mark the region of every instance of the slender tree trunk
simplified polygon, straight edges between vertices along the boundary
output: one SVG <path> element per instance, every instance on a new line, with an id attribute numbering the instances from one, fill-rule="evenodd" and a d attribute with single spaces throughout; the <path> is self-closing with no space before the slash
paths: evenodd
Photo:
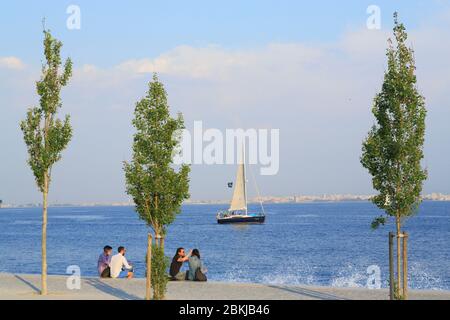
<path id="1" fill-rule="evenodd" d="M 403 237 L 403 296 L 406 301 L 408 298 L 408 265 L 407 250 L 408 234 L 404 232 Z"/>
<path id="2" fill-rule="evenodd" d="M 146 265 L 147 269 L 146 278 L 146 300 L 150 300 L 151 298 L 151 267 L 152 241 L 152 237 L 150 233 L 148 235 L 147 254 Z"/>
<path id="3" fill-rule="evenodd" d="M 159 288 L 160 290 L 160 287 L 158 283 L 154 288 L 154 299 L 159 300 L 161 300 L 161 294 Z M 162 246 L 161 245 L 161 237 L 159 231 L 158 232 L 155 236 L 155 245 L 158 247 Z"/>
<path id="4" fill-rule="evenodd" d="M 48 201 L 49 179 L 48 174 L 46 171 L 44 174 L 44 180 L 43 203 L 43 209 L 42 232 L 41 248 L 42 252 L 42 263 L 41 286 L 41 295 L 46 295 L 48 291 L 47 290 L 47 246 L 46 242 L 47 234 L 47 215 Z"/>
<path id="5" fill-rule="evenodd" d="M 164 251 L 164 249 L 165 239 L 163 235 L 160 239 L 160 246 L 163 251 Z"/>
<path id="6" fill-rule="evenodd" d="M 394 238 L 395 236 L 393 232 L 389 232 L 389 282 L 390 296 L 390 300 L 395 300 L 395 285 L 394 259 Z"/>
<path id="7" fill-rule="evenodd" d="M 159 247 L 160 245 L 160 240 L 161 238 L 158 232 L 157 234 L 156 232 L 155 237 L 155 245 Z"/>
<path id="8" fill-rule="evenodd" d="M 397 296 L 400 296 L 402 283 L 401 278 L 402 275 L 401 272 L 401 230 L 400 218 L 398 215 L 396 218 L 397 243 Z"/>
<path id="9" fill-rule="evenodd" d="M 161 240 L 160 233 L 160 227 L 158 222 L 154 227 L 155 233 L 155 244 L 158 246 L 160 246 L 160 238 Z M 155 210 L 157 213 L 158 209 L 158 196 L 156 195 L 155 194 L 154 199 Z"/>

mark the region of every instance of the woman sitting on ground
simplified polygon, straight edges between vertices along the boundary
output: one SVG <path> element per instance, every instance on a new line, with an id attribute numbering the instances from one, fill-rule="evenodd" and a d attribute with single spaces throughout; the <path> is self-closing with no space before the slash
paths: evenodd
<path id="1" fill-rule="evenodd" d="M 191 256 L 189 259 L 189 265 L 188 280 L 193 281 L 207 281 L 206 275 L 204 274 L 207 270 L 203 266 L 203 264 L 200 258 L 200 253 L 198 249 L 193 249 L 192 252 Z"/>

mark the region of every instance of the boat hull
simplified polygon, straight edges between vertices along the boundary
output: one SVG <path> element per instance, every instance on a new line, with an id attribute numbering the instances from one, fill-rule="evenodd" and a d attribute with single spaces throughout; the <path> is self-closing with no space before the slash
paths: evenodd
<path id="1" fill-rule="evenodd" d="M 245 223 L 249 224 L 250 223 L 261 224 L 265 222 L 265 216 L 240 216 L 238 217 L 237 217 L 218 218 L 217 221 L 220 224 L 228 224 Z"/>

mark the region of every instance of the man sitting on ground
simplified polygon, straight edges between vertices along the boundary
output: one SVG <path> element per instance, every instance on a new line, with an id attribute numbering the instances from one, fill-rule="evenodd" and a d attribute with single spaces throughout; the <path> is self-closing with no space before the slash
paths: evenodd
<path id="1" fill-rule="evenodd" d="M 131 265 L 130 265 L 125 257 L 126 249 L 122 246 L 121 245 L 118 249 L 118 254 L 114 255 L 111 259 L 110 265 L 111 273 L 111 278 L 124 278 L 131 279 L 133 276 L 133 269 Z"/>
<path id="2" fill-rule="evenodd" d="M 112 247 L 107 245 L 103 248 L 103 253 L 99 256 L 98 263 L 98 273 L 101 278 L 109 278 L 110 276 L 110 265 L 111 259 Z"/>
<path id="3" fill-rule="evenodd" d="M 182 266 L 184 262 L 188 261 L 191 254 L 191 251 L 187 256 L 185 253 L 185 249 L 183 248 L 178 248 L 175 255 L 172 260 L 170 267 L 170 275 L 172 279 L 173 280 L 177 281 L 181 281 L 186 280 L 186 272 L 182 272 L 180 271 Z"/>

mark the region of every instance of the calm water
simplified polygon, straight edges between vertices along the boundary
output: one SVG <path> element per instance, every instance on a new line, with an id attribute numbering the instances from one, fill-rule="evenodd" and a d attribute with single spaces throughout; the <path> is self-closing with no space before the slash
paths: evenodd
<path id="1" fill-rule="evenodd" d="M 371 203 L 350 203 L 324 203 L 269 205 L 265 207 L 268 215 L 266 224 L 242 226 L 218 225 L 215 220 L 215 212 L 225 206 L 205 205 L 195 205 L 185 206 L 182 213 L 170 228 L 166 242 L 166 253 L 172 256 L 176 247 L 199 248 L 209 271 L 210 280 L 242 282 L 257 282 L 275 284 L 302 284 L 336 286 L 367 286 L 367 267 L 377 264 L 381 269 L 382 286 L 387 287 L 387 233 L 394 228 L 391 224 L 377 231 L 370 231 L 370 222 L 379 212 Z M 70 208 L 49 208 L 48 245 L 49 274 L 64 274 L 68 265 L 79 265 L 83 275 L 95 276 L 97 258 L 105 244 L 127 246 L 127 258 L 134 263 L 139 277 L 144 276 L 144 259 L 146 247 L 146 228 L 130 207 L 68 207 Z M 408 221 L 405 228 L 410 234 L 409 259 L 411 287 L 418 289 L 450 289 L 450 203 L 440 202 L 427 202 L 422 205 L 419 215 Z M 40 273 L 40 243 L 41 211 L 37 208 L 24 209 L 0 209 L 0 245 L 2 252 L 0 263 L 0 272 Z"/>

